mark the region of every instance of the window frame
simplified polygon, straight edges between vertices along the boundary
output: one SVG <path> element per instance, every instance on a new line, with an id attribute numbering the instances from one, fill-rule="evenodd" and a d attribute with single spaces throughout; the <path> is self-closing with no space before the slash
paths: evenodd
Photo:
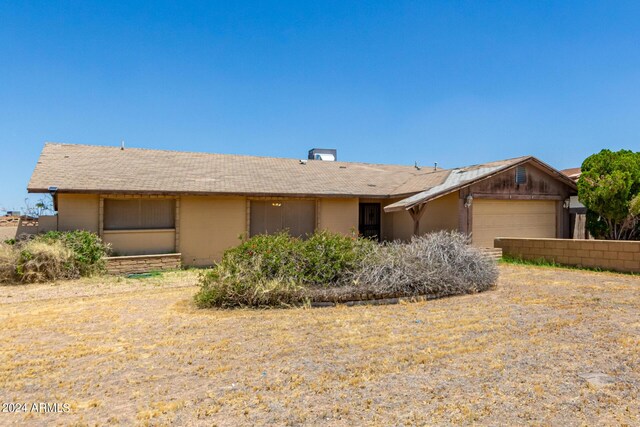
<path id="1" fill-rule="evenodd" d="M 144 231 L 163 230 L 167 231 L 176 230 L 177 218 L 177 212 L 178 202 L 176 198 L 162 197 L 164 198 L 137 197 L 133 198 L 113 197 L 103 197 L 102 210 L 102 232 L 121 232 Z M 109 209 L 108 205 L 110 202 L 129 203 L 138 202 L 136 224 L 129 225 L 115 224 L 109 220 L 108 215 Z M 166 213 L 169 220 L 166 224 L 159 224 L 163 221 L 158 221 L 147 226 L 143 224 L 144 219 L 143 206 L 146 203 L 153 203 L 168 202 L 172 205 Z M 153 215 L 150 209 L 146 214 Z"/>
<path id="2" fill-rule="evenodd" d="M 311 202 L 313 209 L 313 217 L 310 221 L 312 225 L 312 229 L 299 236 L 294 236 L 304 238 L 306 235 L 314 233 L 318 227 L 318 200 L 315 198 L 290 198 L 268 197 L 253 197 L 251 198 L 247 198 L 248 207 L 247 212 L 247 236 L 252 237 L 256 235 L 265 234 L 265 231 L 254 232 L 252 231 L 254 223 L 252 221 L 256 218 L 252 218 L 255 212 L 254 203 L 257 202 L 268 204 L 277 205 L 280 207 L 286 203 L 297 202 Z M 276 231 L 267 231 L 267 234 L 274 234 L 282 231 L 286 231 L 293 236 L 291 233 L 291 227 L 283 227 Z"/>

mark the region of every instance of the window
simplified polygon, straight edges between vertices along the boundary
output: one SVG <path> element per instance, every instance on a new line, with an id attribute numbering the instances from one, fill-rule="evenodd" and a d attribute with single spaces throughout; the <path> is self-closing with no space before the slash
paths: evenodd
<path id="1" fill-rule="evenodd" d="M 526 184 L 526 178 L 527 178 L 526 174 L 526 170 L 524 166 L 518 166 L 516 167 L 515 176 L 515 183 L 519 185 L 522 184 Z"/>
<path id="2" fill-rule="evenodd" d="M 104 230 L 158 229 L 171 229 L 175 228 L 175 199 L 104 199 Z"/>
<path id="3" fill-rule="evenodd" d="M 293 236 L 298 237 L 313 233 L 315 229 L 315 201 L 311 200 L 258 200 L 250 202 L 250 235 L 253 236 L 259 234 L 272 234 L 286 230 Z"/>

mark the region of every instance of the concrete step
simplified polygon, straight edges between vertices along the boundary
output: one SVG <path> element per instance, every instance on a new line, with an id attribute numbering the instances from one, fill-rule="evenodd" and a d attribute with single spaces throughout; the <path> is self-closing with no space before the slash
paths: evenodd
<path id="1" fill-rule="evenodd" d="M 501 259 L 503 254 L 502 253 L 502 249 L 500 248 L 481 248 L 480 250 L 488 257 L 497 260 Z"/>

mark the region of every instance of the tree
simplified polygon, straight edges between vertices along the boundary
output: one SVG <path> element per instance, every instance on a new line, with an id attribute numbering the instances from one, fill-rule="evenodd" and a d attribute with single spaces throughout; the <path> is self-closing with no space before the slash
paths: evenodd
<path id="1" fill-rule="evenodd" d="M 625 150 L 615 152 L 606 149 L 590 156 L 583 162 L 581 175 L 578 181 L 578 193 L 580 201 L 587 207 L 587 227 L 590 233 L 596 237 L 613 240 L 632 240 L 640 238 L 640 152 Z"/>
<path id="2" fill-rule="evenodd" d="M 55 213 L 53 205 L 53 198 L 49 195 L 45 195 L 40 198 L 36 203 L 32 205 L 28 199 L 25 199 L 25 214 L 28 216 L 37 218 L 43 215 L 49 215 Z"/>

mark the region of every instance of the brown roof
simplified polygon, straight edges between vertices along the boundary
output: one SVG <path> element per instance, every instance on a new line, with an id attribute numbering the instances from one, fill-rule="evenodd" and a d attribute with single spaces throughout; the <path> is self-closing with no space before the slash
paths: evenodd
<path id="1" fill-rule="evenodd" d="M 141 149 L 68 144 L 46 143 L 28 186 L 28 192 L 47 192 L 50 186 L 58 187 L 58 192 L 197 194 L 306 195 L 323 196 L 361 196 L 386 197 L 396 194 L 414 193 L 442 181 L 449 172 L 430 168 L 417 169 L 412 166 L 406 166 L 309 160 L 303 165 L 299 159 L 278 158 Z"/>
<path id="2" fill-rule="evenodd" d="M 562 173 L 570 178 L 575 181 L 576 180 L 580 177 L 581 173 L 581 169 L 582 168 L 578 167 L 576 168 L 572 168 L 561 170 L 561 174 Z"/>
<path id="3" fill-rule="evenodd" d="M 516 158 L 492 162 L 460 168 L 451 169 L 445 180 L 438 184 L 387 206 L 384 207 L 385 212 L 390 212 L 402 210 L 407 210 L 413 207 L 443 196 L 482 180 L 487 179 L 497 174 L 516 167 L 525 163 L 531 162 L 536 164 L 540 167 L 561 180 L 574 189 L 576 188 L 575 184 L 572 180 L 550 166 L 544 163 L 532 156 L 525 156 Z"/>
<path id="4" fill-rule="evenodd" d="M 414 205 L 446 194 L 451 190 L 484 178 L 489 174 L 532 160 L 550 169 L 573 186 L 570 180 L 548 166 L 529 156 L 447 170 L 409 166 L 293 159 L 127 148 L 68 144 L 46 143 L 28 185 L 29 193 L 48 192 L 49 187 L 57 187 L 59 193 L 193 194 L 236 194 L 253 195 L 395 197 L 411 196 L 387 208 L 407 209 Z"/>

